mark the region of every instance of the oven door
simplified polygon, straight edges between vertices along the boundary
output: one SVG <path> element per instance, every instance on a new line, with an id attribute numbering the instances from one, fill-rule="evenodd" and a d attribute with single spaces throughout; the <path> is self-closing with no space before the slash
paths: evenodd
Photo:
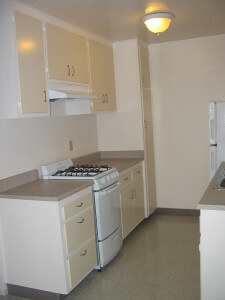
<path id="1" fill-rule="evenodd" d="M 107 238 L 117 230 L 121 224 L 121 218 L 120 199 L 119 184 L 118 182 L 100 191 L 95 192 L 95 203 L 96 219 L 98 236 L 98 240 L 101 241 Z"/>

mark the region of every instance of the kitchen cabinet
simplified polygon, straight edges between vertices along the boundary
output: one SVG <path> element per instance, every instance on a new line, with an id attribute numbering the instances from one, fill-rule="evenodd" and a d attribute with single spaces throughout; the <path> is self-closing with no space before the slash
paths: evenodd
<path id="1" fill-rule="evenodd" d="M 106 45 L 93 40 L 89 40 L 90 62 L 91 77 L 92 89 L 92 93 L 97 96 L 97 100 L 93 100 L 93 111 L 115 110 L 117 109 L 116 98 L 114 71 L 113 51 L 112 47 Z"/>
<path id="2" fill-rule="evenodd" d="M 150 79 L 149 62 L 149 57 L 148 48 L 144 46 L 141 44 L 139 44 L 139 56 L 140 74 L 140 82 L 142 87 L 150 87 Z"/>
<path id="3" fill-rule="evenodd" d="M 37 113 L 48 113 L 48 100 L 46 84 L 46 74 L 44 50 L 43 31 L 42 21 L 18 11 L 15 11 L 16 46 L 17 52 L 17 56 L 19 80 L 19 88 L 20 92 L 19 95 L 20 109 L 22 114 Z"/>
<path id="4" fill-rule="evenodd" d="M 145 218 L 145 209 L 144 194 L 143 171 L 142 164 L 139 164 L 123 172 L 120 176 L 121 190 L 120 188 L 121 198 L 121 207 L 122 229 L 123 239 Z"/>
<path id="5" fill-rule="evenodd" d="M 87 39 L 84 37 L 54 25 L 46 22 L 46 36 L 47 46 L 48 68 L 49 79 L 56 80 L 67 81 L 84 84 L 88 84 L 89 82 L 88 52 L 87 43 Z"/>
<path id="6" fill-rule="evenodd" d="M 221 299 L 225 299 L 225 262 L 224 258 L 225 248 L 225 240 L 224 233 L 223 229 L 225 228 L 225 210 L 201 210 L 200 213 L 200 265 L 201 287 L 201 299 L 204 300 Z M 212 200 L 212 206 L 213 204 L 213 198 Z"/>
<path id="7" fill-rule="evenodd" d="M 92 189 L 89 187 L 78 192 L 59 201 L 52 200 L 44 200 L 0 199 L 0 221 L 4 253 L 6 276 L 6 282 L 10 284 L 42 290 L 62 294 L 67 294 L 97 265 L 94 222 L 92 193 Z"/>

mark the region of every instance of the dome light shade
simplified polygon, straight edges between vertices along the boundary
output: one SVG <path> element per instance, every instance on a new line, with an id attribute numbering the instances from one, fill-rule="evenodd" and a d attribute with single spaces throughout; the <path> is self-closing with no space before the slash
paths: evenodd
<path id="1" fill-rule="evenodd" d="M 151 13 L 144 16 L 142 18 L 146 26 L 151 32 L 156 33 L 158 34 L 167 30 L 170 24 L 172 19 L 175 17 L 174 14 L 170 13 L 162 12 L 154 12 L 156 13 Z"/>

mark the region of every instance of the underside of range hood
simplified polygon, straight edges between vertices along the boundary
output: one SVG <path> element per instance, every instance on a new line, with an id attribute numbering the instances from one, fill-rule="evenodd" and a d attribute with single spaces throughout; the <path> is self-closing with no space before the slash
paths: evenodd
<path id="1" fill-rule="evenodd" d="M 69 90 L 50 89 L 49 89 L 49 101 L 53 102 L 59 100 L 69 101 L 84 100 L 92 100 L 97 99 L 97 96 L 91 94 L 85 93 L 79 93 L 75 91 Z"/>

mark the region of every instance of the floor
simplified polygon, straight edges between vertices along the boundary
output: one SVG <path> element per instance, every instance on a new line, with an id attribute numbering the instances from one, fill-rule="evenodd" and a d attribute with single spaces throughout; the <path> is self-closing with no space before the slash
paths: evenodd
<path id="1" fill-rule="evenodd" d="M 186 216 L 176 216 L 154 215 L 150 219 L 146 220 L 132 233 L 125 239 L 122 250 L 114 260 L 99 273 L 95 270 L 86 277 L 66 298 L 66 300 L 99 299 L 103 300 L 107 299 L 130 300 L 136 299 L 169 300 L 196 300 L 200 299 L 200 278 L 199 269 L 200 267 L 198 246 L 199 244 L 199 221 L 198 217 Z M 25 298 L 10 296 L 0 298 L 0 299 L 9 300 L 21 300 Z"/>

